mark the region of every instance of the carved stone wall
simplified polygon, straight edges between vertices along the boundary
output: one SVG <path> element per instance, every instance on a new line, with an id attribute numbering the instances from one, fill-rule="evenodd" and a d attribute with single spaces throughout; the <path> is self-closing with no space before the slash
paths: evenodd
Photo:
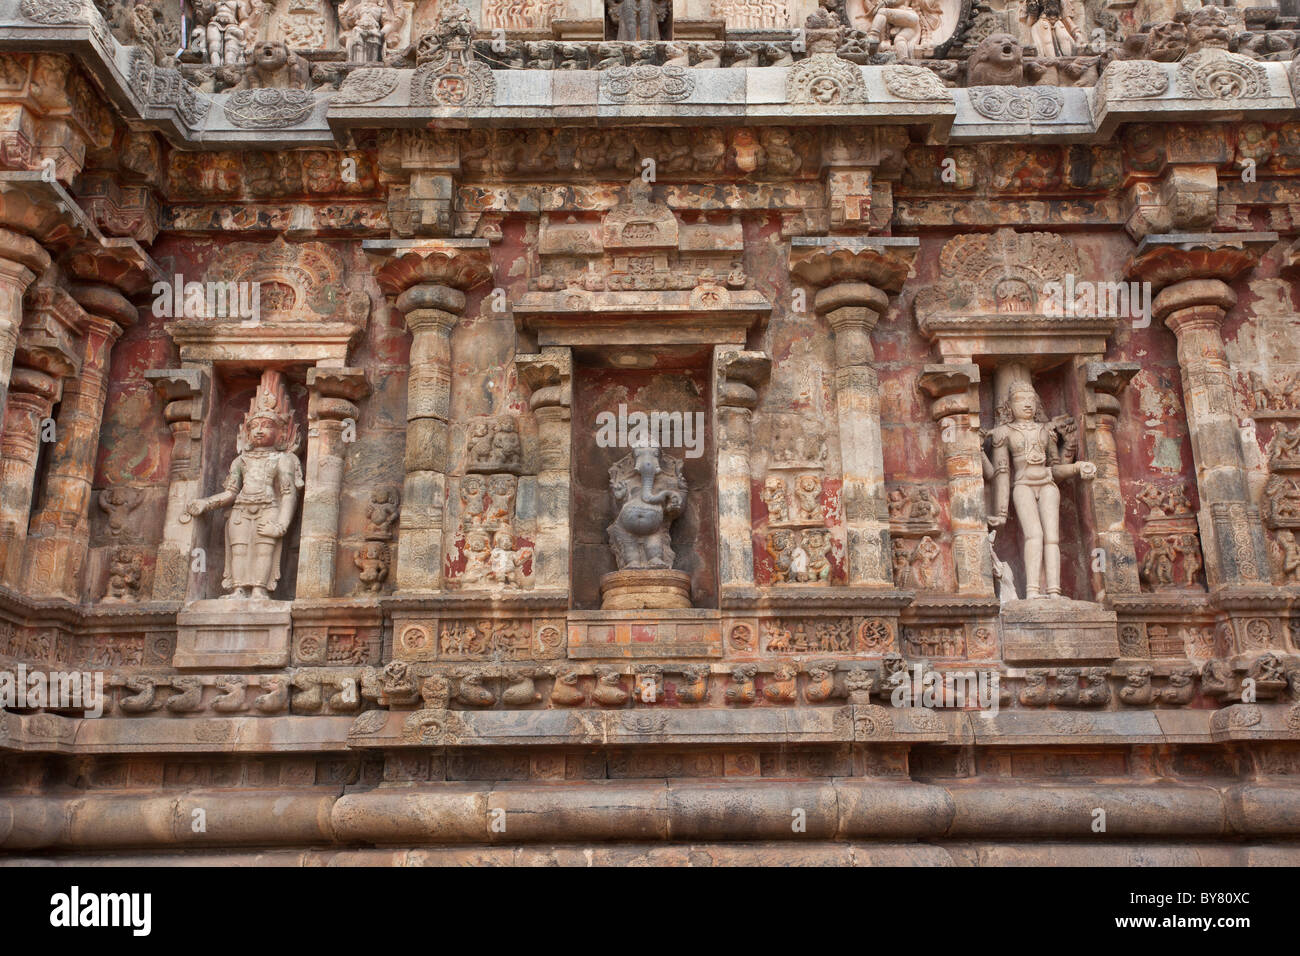
<path id="1" fill-rule="evenodd" d="M 1288 805 L 1300 767 L 1300 337 L 1295 311 L 1300 197 L 1299 23 L 1275 8 L 1062 5 L 1061 19 L 953 3 L 492 3 L 230 3 L 190 25 L 143 4 L 13 3 L 0 50 L 0 674 L 80 672 L 103 680 L 101 701 L 0 700 L 0 847 L 17 859 L 173 851 L 236 862 L 270 844 L 372 862 L 585 849 L 600 863 L 636 846 L 654 861 L 894 862 L 1077 861 L 1078 807 L 1124 807 L 1124 832 L 1093 834 L 1086 851 L 1110 862 L 1297 860 Z M 242 821 L 201 844 L 148 809 L 157 792 Z M 469 793 L 513 815 L 506 839 L 453 807 Z M 790 842 L 794 806 L 809 810 L 806 846 Z M 314 808 L 286 823 L 280 800 Z M 447 820 L 432 849 L 426 820 Z"/>

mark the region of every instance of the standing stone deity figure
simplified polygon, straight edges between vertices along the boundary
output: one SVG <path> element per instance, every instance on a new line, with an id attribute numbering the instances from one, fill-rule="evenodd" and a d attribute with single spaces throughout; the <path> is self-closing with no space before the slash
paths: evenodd
<path id="1" fill-rule="evenodd" d="M 640 40 L 657 41 L 665 38 L 661 25 L 667 20 L 671 5 L 665 0 L 612 0 L 607 5 L 607 17 L 617 32 L 613 39 L 620 41 L 633 41 Z"/>
<path id="2" fill-rule="evenodd" d="M 1030 0 L 1021 8 L 1020 19 L 1025 25 L 1039 57 L 1074 56 L 1083 43 L 1082 35 L 1070 14 L 1067 0 Z"/>
<path id="3" fill-rule="evenodd" d="M 1096 466 L 1089 461 L 1073 461 L 1073 448 L 1062 439 L 1060 428 L 1048 422 L 1037 394 L 1030 383 L 1020 382 L 1012 386 L 1005 403 L 999 409 L 999 422 L 992 432 L 992 452 L 994 509 L 989 521 L 990 528 L 999 528 L 1005 524 L 1009 500 L 1013 501 L 1024 538 L 1024 560 L 1026 579 L 1026 599 L 1041 598 L 1044 583 L 1047 597 L 1061 596 L 1060 573 L 1059 518 L 1060 494 L 1056 483 L 1075 476 L 1086 481 L 1096 477 Z"/>
<path id="4" fill-rule="evenodd" d="M 191 502 L 186 511 L 194 517 L 225 506 L 231 509 L 226 525 L 223 588 L 226 598 L 268 600 L 279 580 L 283 538 L 295 514 L 299 491 L 304 485 L 301 465 L 296 454 L 299 438 L 284 380 L 278 371 L 265 371 L 237 438 L 237 453 L 221 493 Z"/>
<path id="5" fill-rule="evenodd" d="M 383 63 L 385 50 L 399 42 L 401 31 L 406 19 L 405 5 L 395 0 L 343 0 L 338 5 L 337 15 L 340 28 L 340 39 L 351 63 Z"/>
<path id="6" fill-rule="evenodd" d="M 636 448 L 610 468 L 610 483 L 614 502 L 620 511 L 606 531 L 619 570 L 638 569 L 672 569 L 675 556 L 670 541 L 670 525 L 683 509 L 688 488 L 681 472 L 681 461 L 662 454 L 660 447 L 649 445 Z"/>
<path id="7" fill-rule="evenodd" d="M 921 17 L 905 0 L 849 0 L 846 8 L 851 26 L 865 32 L 869 41 L 878 45 L 882 52 L 892 49 L 899 59 L 911 59 L 913 46 L 921 36 Z"/>
<path id="8" fill-rule="evenodd" d="M 200 0 L 198 14 L 199 21 L 205 24 L 206 38 L 206 50 L 211 66 L 231 66 L 244 64 L 246 60 L 246 49 L 256 40 L 264 5 L 262 0 Z"/>

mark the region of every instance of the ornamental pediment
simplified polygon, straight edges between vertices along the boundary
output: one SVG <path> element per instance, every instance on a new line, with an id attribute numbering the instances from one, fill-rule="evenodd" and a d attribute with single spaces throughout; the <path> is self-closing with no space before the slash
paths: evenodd
<path id="1" fill-rule="evenodd" d="M 992 233 L 959 235 L 946 243 L 939 257 L 939 280 L 918 291 L 914 305 L 919 330 L 945 350 L 960 354 L 1019 354 L 1024 351 L 1023 337 L 1031 333 L 1039 337 L 1040 352 L 1069 354 L 1097 348 L 1115 328 L 1120 311 L 1110 307 L 1106 294 L 1123 292 L 1125 317 L 1131 306 L 1129 286 L 1118 276 L 1085 275 L 1076 248 L 1067 238 L 1049 233 L 1019 233 L 1005 227 Z"/>

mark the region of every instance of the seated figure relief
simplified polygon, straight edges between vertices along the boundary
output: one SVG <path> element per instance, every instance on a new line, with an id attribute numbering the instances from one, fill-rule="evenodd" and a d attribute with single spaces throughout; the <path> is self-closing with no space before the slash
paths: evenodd
<path id="1" fill-rule="evenodd" d="M 635 449 L 610 468 L 610 487 L 618 514 L 606 531 L 619 570 L 640 569 L 672 569 L 675 557 L 670 538 L 670 527 L 685 505 L 687 488 L 679 460 L 665 454 L 656 446 L 643 446 Z"/>

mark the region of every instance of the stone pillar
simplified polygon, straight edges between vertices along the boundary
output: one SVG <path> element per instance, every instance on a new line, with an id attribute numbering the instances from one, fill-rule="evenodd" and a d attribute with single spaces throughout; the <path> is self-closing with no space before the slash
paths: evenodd
<path id="1" fill-rule="evenodd" d="M 1268 584 L 1269 578 L 1266 549 L 1259 512 L 1250 496 L 1234 407 L 1232 376 L 1220 329 L 1227 310 L 1235 304 L 1236 295 L 1223 281 L 1198 279 L 1179 282 L 1163 290 L 1157 297 L 1153 311 L 1176 335 L 1187 419 L 1198 483 L 1202 537 L 1215 543 L 1206 555 L 1206 569 L 1215 585 Z"/>
<path id="2" fill-rule="evenodd" d="M 164 415 L 172 434 L 172 445 L 164 535 L 158 550 L 151 598 L 156 601 L 184 601 L 188 598 L 193 549 L 200 524 L 189 519 L 186 510 L 188 504 L 201 496 L 204 426 L 209 404 L 212 377 L 209 370 L 201 368 L 146 370 L 145 377 L 153 382 L 165 404 Z"/>
<path id="3" fill-rule="evenodd" d="M 29 595 L 42 597 L 61 597 L 74 602 L 79 601 L 82 575 L 88 553 L 92 491 L 101 423 L 107 397 L 109 364 L 113 344 L 138 317 L 137 308 L 113 288 L 101 285 L 73 286 L 72 295 L 88 313 L 80 374 L 66 380 L 56 426 L 56 440 L 50 456 L 43 506 L 31 521 L 24 583 Z"/>
<path id="4" fill-rule="evenodd" d="M 1236 295 L 1227 283 L 1253 268 L 1262 252 L 1276 241 L 1276 234 L 1209 234 L 1202 236 L 1147 236 L 1141 243 L 1128 271 L 1160 290 L 1153 303 L 1153 315 L 1175 333 L 1186 415 L 1197 478 L 1200 506 L 1198 516 L 1209 588 L 1269 587 L 1270 579 L 1267 550 L 1259 511 L 1249 493 L 1245 459 L 1234 414 L 1233 377 L 1220 329 L 1226 314 L 1236 303 Z"/>
<path id="5" fill-rule="evenodd" d="M 408 389 L 406 451 L 396 583 L 398 590 L 436 590 L 441 587 L 442 541 L 448 473 L 450 469 L 449 437 L 451 364 L 450 333 L 465 305 L 465 294 L 444 286 L 425 284 L 412 287 L 397 298 L 397 308 L 406 314 L 406 324 L 412 335 Z"/>
<path id="6" fill-rule="evenodd" d="M 4 417 L 5 397 L 8 392 L 19 331 L 23 321 L 23 297 L 28 287 L 50 264 L 50 257 L 39 244 L 27 237 L 0 227 L 0 420 Z"/>
<path id="7" fill-rule="evenodd" d="M 60 395 L 64 376 L 75 371 L 75 365 L 54 350 L 26 353 L 20 347 L 11 380 L 0 446 L 0 566 L 5 584 L 15 588 L 20 584 L 25 563 L 27 538 L 38 456 L 41 443 L 43 427 Z"/>
<path id="8" fill-rule="evenodd" d="M 371 256 L 386 256 L 376 273 L 381 289 L 395 297 L 396 308 L 403 313 L 412 336 L 409 365 L 405 470 L 395 581 L 398 591 L 440 590 L 442 577 L 443 530 L 450 451 L 451 332 L 466 305 L 465 291 L 486 282 L 492 272 L 487 240 L 371 240 L 362 245 Z"/>
<path id="9" fill-rule="evenodd" d="M 1090 482 L 1082 482 L 1081 493 L 1093 519 L 1095 531 L 1095 547 L 1102 549 L 1106 557 L 1102 570 L 1094 573 L 1094 590 L 1097 602 L 1104 603 L 1108 595 L 1140 593 L 1136 555 L 1133 537 L 1125 527 L 1125 505 L 1121 489 L 1116 438 L 1116 427 L 1120 410 L 1119 396 L 1128 382 L 1141 368 L 1137 363 L 1106 363 L 1076 359 L 1076 366 L 1084 385 L 1084 419 L 1079 430 L 1080 443 L 1079 458 L 1093 462 L 1097 470 L 1096 478 Z"/>
<path id="10" fill-rule="evenodd" d="M 572 353 L 570 348 L 551 347 L 536 354 L 517 355 L 515 361 L 520 379 L 531 389 L 530 407 L 538 424 L 539 436 L 539 470 L 537 478 L 537 534 L 534 552 L 534 583 L 536 588 L 567 589 L 569 585 L 570 551 L 570 501 L 572 385 Z"/>
<path id="11" fill-rule="evenodd" d="M 308 410 L 309 428 L 296 595 L 297 599 L 333 597 L 338 544 L 340 502 L 349 419 L 354 432 L 359 411 L 354 402 L 369 393 L 364 371 L 360 369 L 315 367 L 308 370 L 307 383 L 310 393 Z"/>
<path id="12" fill-rule="evenodd" d="M 751 589 L 755 587 L 750 455 L 752 442 L 752 416 L 758 402 L 757 389 L 770 379 L 771 360 L 765 353 L 715 346 L 714 357 L 716 407 L 718 524 L 719 552 L 719 581 L 721 589 Z"/>
<path id="13" fill-rule="evenodd" d="M 849 585 L 892 589 L 891 550 L 881 442 L 879 383 L 869 334 L 889 306 L 888 292 L 900 290 L 920 241 L 913 239 L 835 238 L 796 238 L 791 243 L 792 274 L 809 285 L 820 287 L 814 299 L 814 309 L 826 318 L 835 334 L 836 396 L 842 470 L 841 499 L 845 526 Z"/>
<path id="14" fill-rule="evenodd" d="M 973 364 L 927 365 L 918 379 L 918 388 L 930 398 L 932 417 L 939 425 L 949 490 L 949 512 L 952 537 L 952 554 L 958 593 L 975 596 L 994 595 L 991 549 L 988 534 L 985 489 L 984 456 L 980 434 L 979 368 Z"/>

